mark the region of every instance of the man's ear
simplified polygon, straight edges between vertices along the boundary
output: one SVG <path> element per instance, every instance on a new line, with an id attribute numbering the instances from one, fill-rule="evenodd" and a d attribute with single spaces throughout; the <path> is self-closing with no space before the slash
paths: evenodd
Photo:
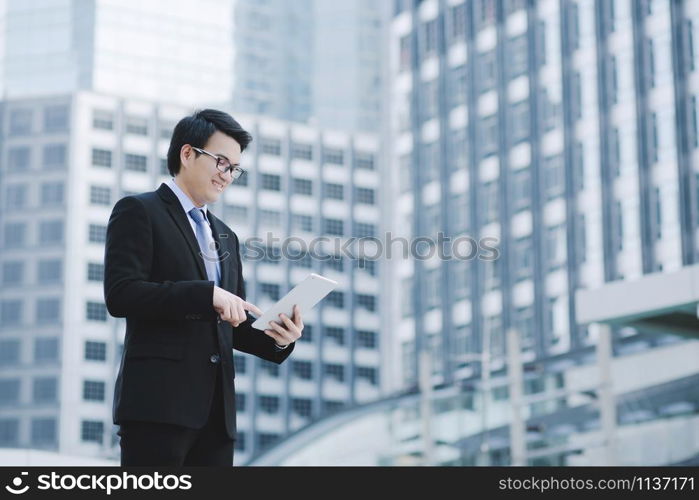
<path id="1" fill-rule="evenodd" d="M 194 152 L 190 144 L 186 144 L 181 147 L 180 153 L 180 157 L 181 167 L 188 165 L 191 160 L 194 156 Z"/>

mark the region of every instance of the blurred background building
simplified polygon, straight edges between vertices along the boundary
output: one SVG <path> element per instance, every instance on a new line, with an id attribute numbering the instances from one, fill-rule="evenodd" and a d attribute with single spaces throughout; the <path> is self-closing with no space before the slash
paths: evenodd
<path id="1" fill-rule="evenodd" d="M 696 51 L 694 45 L 699 8 L 695 2 L 672 1 L 514 0 L 395 1 L 390 35 L 391 107 L 389 180 L 383 193 L 392 203 L 391 225 L 400 236 L 498 237 L 498 260 L 394 259 L 385 311 L 391 316 L 389 380 L 408 394 L 370 405 L 299 434 L 252 462 L 260 464 L 365 463 L 589 465 L 604 464 L 654 465 L 697 462 L 699 418 L 697 297 L 693 295 L 697 257 L 697 198 Z M 336 446 L 343 436 L 350 447 Z"/>
<path id="2" fill-rule="evenodd" d="M 4 2 L 4 97 L 1 110 L 0 226 L 2 230 L 0 274 L 0 447 L 57 450 L 62 456 L 118 459 L 118 440 L 111 419 L 113 385 L 123 348 L 124 321 L 109 317 L 102 298 L 103 258 L 107 220 L 114 204 L 121 196 L 152 190 L 168 177 L 165 156 L 174 124 L 197 106 L 213 105 L 231 112 L 255 138 L 243 157 L 248 173 L 226 192 L 224 199 L 213 208 L 241 237 L 296 237 L 308 241 L 315 236 L 376 235 L 379 227 L 379 140 L 373 134 L 335 130 L 299 123 L 309 119 L 310 100 L 296 99 L 305 92 L 294 86 L 286 96 L 294 110 L 305 106 L 306 114 L 290 113 L 295 123 L 269 118 L 287 108 L 265 108 L 266 115 L 246 115 L 230 103 L 237 75 L 252 77 L 256 72 L 233 71 L 235 21 L 237 2 L 212 1 L 199 5 L 193 22 L 190 2 L 135 4 L 131 2 L 87 1 L 57 2 Z M 238 424 L 236 464 L 313 419 L 378 397 L 380 379 L 379 338 L 379 263 L 337 257 L 323 262 L 304 255 L 293 260 L 282 258 L 278 242 L 265 248 L 265 259 L 245 263 L 248 298 L 264 309 L 310 272 L 318 272 L 338 280 L 341 286 L 305 319 L 305 333 L 293 360 L 280 367 L 240 353 L 236 353 Z M 274 45 L 268 55 L 284 47 L 285 33 L 273 30 Z M 306 22 L 284 25 L 307 37 L 313 33 Z M 301 73 L 309 80 L 315 77 L 302 66 L 283 81 L 290 85 Z M 263 74 L 262 80 L 277 82 L 277 75 Z M 352 109 L 349 93 L 339 96 Z M 263 18 L 257 32 L 268 26 Z"/>
<path id="3" fill-rule="evenodd" d="M 497 259 L 399 258 L 378 261 L 277 259 L 280 249 L 270 248 L 264 261 L 244 264 L 249 298 L 263 307 L 312 270 L 339 280 L 342 286 L 306 320 L 306 332 L 290 361 L 278 367 L 236 352 L 240 436 L 235 464 L 375 465 L 428 464 L 469 465 L 638 465 L 697 464 L 699 451 L 698 196 L 697 59 L 696 40 L 699 4 L 686 0 L 402 0 L 371 3 L 209 1 L 182 40 L 175 25 L 192 14 L 186 2 L 140 5 L 85 0 L 61 3 L 5 2 L 0 181 L 0 447 L 43 448 L 73 456 L 118 457 L 110 415 L 112 389 L 124 324 L 106 315 L 101 286 L 103 240 L 110 209 L 120 196 L 155 188 L 167 176 L 164 157 L 173 124 L 196 105 L 219 105 L 232 112 L 256 137 L 244 159 L 249 170 L 214 209 L 242 237 L 372 236 L 391 230 L 394 237 L 470 237 L 482 242 L 474 253 L 487 257 L 482 238 L 497 238 Z M 136 27 L 140 38 L 132 47 L 123 35 Z M 35 35 L 39 25 L 56 43 Z M 167 81 L 171 69 L 183 80 Z"/>

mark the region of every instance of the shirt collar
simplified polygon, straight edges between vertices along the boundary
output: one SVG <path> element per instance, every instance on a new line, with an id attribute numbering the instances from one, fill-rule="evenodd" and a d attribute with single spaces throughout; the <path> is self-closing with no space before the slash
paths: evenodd
<path id="1" fill-rule="evenodd" d="M 194 208 L 199 208 L 204 211 L 204 216 L 208 218 L 207 205 L 203 205 L 202 207 L 197 207 L 194 203 L 189 197 L 175 182 L 173 178 L 171 178 L 166 181 L 166 185 L 172 190 L 177 197 L 180 202 L 182 207 L 187 215 L 189 215 L 189 212 Z"/>

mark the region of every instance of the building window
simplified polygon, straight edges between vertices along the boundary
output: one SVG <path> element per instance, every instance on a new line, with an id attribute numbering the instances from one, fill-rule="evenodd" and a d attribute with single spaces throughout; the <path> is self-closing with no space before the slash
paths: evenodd
<path id="1" fill-rule="evenodd" d="M 114 115 L 111 111 L 103 110 L 93 110 L 93 129 L 110 130 L 114 130 Z"/>
<path id="2" fill-rule="evenodd" d="M 147 157 L 143 155 L 125 153 L 125 169 L 130 171 L 147 172 Z"/>
<path id="3" fill-rule="evenodd" d="M 275 433 L 267 433 L 261 432 L 257 434 L 257 444 L 259 449 L 265 449 L 269 447 L 275 443 L 279 439 L 279 435 Z"/>
<path id="4" fill-rule="evenodd" d="M 38 267 L 38 281 L 40 284 L 59 283 L 62 281 L 62 261 L 57 259 L 39 260 Z"/>
<path id="5" fill-rule="evenodd" d="M 261 154 L 264 154 L 276 156 L 281 156 L 281 142 L 279 139 L 271 138 L 261 138 L 260 143 L 260 150 Z"/>
<path id="6" fill-rule="evenodd" d="M 86 320 L 105 322 L 107 321 L 107 310 L 105 304 L 97 302 L 88 301 L 86 304 Z"/>
<path id="7" fill-rule="evenodd" d="M 15 405 L 19 403 L 20 380 L 16 378 L 12 379 L 4 378 L 6 379 L 0 379 L 0 407 L 4 406 Z"/>
<path id="8" fill-rule="evenodd" d="M 312 161 L 313 157 L 313 146 L 309 144 L 293 143 L 291 147 L 291 155 L 292 159 L 299 159 L 303 160 Z"/>
<path id="9" fill-rule="evenodd" d="M 329 326 L 324 329 L 325 338 L 332 341 L 334 344 L 341 345 L 345 345 L 345 332 L 344 328 L 340 327 L 329 327 Z"/>
<path id="10" fill-rule="evenodd" d="M 332 269 L 338 272 L 344 272 L 344 261 L 341 255 L 334 255 L 329 259 L 324 261 L 324 265 L 325 265 L 327 269 Z"/>
<path id="11" fill-rule="evenodd" d="M 423 82 L 421 91 L 422 103 L 422 120 L 427 121 L 437 116 L 439 105 L 439 97 L 437 81 L 432 79 L 431 81 Z"/>
<path id="12" fill-rule="evenodd" d="M 333 378 L 339 382 L 343 382 L 345 377 L 345 373 L 344 366 L 340 364 L 336 364 L 326 363 L 324 366 L 324 375 L 328 377 Z"/>
<path id="13" fill-rule="evenodd" d="M 0 446 L 5 447 L 16 447 L 19 443 L 19 420 L 15 418 L 0 418 Z"/>
<path id="14" fill-rule="evenodd" d="M 335 291 L 331 291 L 327 296 L 326 301 L 325 299 L 326 304 L 330 307 L 335 307 L 340 309 L 344 309 L 344 296 L 343 292 Z"/>
<path id="15" fill-rule="evenodd" d="M 241 355 L 236 354 L 235 353 L 233 357 L 234 361 L 234 365 L 236 373 L 238 373 L 242 374 L 246 373 L 247 365 L 247 358 Z"/>
<path id="16" fill-rule="evenodd" d="M 465 39 L 466 31 L 466 3 L 461 3 L 455 6 L 454 6 L 449 9 L 449 38 L 451 42 L 462 39 Z"/>
<path id="17" fill-rule="evenodd" d="M 305 324 L 303 330 L 302 335 L 298 341 L 308 343 L 312 342 L 313 338 L 313 326 L 309 324 Z"/>
<path id="18" fill-rule="evenodd" d="M 411 35 L 406 35 L 401 37 L 399 43 L 399 71 L 401 72 L 408 71 L 411 67 Z"/>
<path id="19" fill-rule="evenodd" d="M 46 183 L 42 183 L 41 188 L 41 207 L 58 206 L 64 203 L 64 182 L 48 182 Z"/>
<path id="20" fill-rule="evenodd" d="M 49 403 L 57 401 L 57 382 L 56 378 L 50 377 L 34 378 L 33 385 L 33 401 L 39 403 Z"/>
<path id="21" fill-rule="evenodd" d="M 7 326 L 13 326 L 21 324 L 22 314 L 22 301 L 18 299 L 6 299 L 1 301 L 0 302 L 0 325 Z"/>
<path id="22" fill-rule="evenodd" d="M 451 219 L 450 223 L 453 234 L 457 234 L 465 232 L 469 226 L 469 219 L 470 215 L 469 204 L 469 200 L 466 194 L 462 193 L 451 197 Z"/>
<path id="23" fill-rule="evenodd" d="M 260 408 L 262 412 L 269 414 L 275 414 L 279 412 L 280 402 L 279 397 L 275 396 L 270 396 L 262 395 L 258 397 L 258 403 Z"/>
<path id="24" fill-rule="evenodd" d="M 19 211 L 27 206 L 28 195 L 28 186 L 25 184 L 15 184 L 13 185 L 8 185 L 6 189 L 5 204 L 4 204 L 7 211 Z"/>
<path id="25" fill-rule="evenodd" d="M 84 354 L 85 360 L 102 361 L 106 361 L 106 343 L 102 342 L 92 341 L 86 341 Z"/>
<path id="26" fill-rule="evenodd" d="M 546 228 L 546 253 L 548 262 L 549 270 L 557 269 L 565 264 L 566 256 L 566 228 L 564 224 Z"/>
<path id="27" fill-rule="evenodd" d="M 93 148 L 92 151 L 92 165 L 98 167 L 102 167 L 111 168 L 112 164 L 112 151 L 108 150 Z"/>
<path id="28" fill-rule="evenodd" d="M 58 339 L 54 337 L 46 337 L 44 338 L 36 338 L 34 342 L 34 360 L 37 362 L 43 362 L 58 361 Z"/>
<path id="29" fill-rule="evenodd" d="M 248 208 L 244 206 L 236 205 L 229 205 L 229 215 L 232 220 L 241 223 L 248 223 Z"/>
<path id="30" fill-rule="evenodd" d="M 374 159 L 374 155 L 371 153 L 359 152 L 358 150 L 355 154 L 354 159 L 355 167 L 359 169 L 370 170 L 374 170 L 375 166 Z"/>
<path id="31" fill-rule="evenodd" d="M 20 147 L 13 147 L 8 150 L 8 163 L 7 168 L 11 171 L 19 171 L 31 169 L 30 151 L 29 147 L 22 146 Z"/>
<path id="32" fill-rule="evenodd" d="M 374 295 L 362 294 L 357 294 L 356 296 L 358 307 L 363 308 L 367 310 L 372 312 L 376 311 L 376 298 Z"/>
<path id="33" fill-rule="evenodd" d="M 497 115 L 490 115 L 492 116 L 485 117 L 481 119 L 481 136 L 480 141 L 481 153 L 481 157 L 485 158 L 495 154 L 497 150 L 498 135 L 497 128 Z"/>
<path id="34" fill-rule="evenodd" d="M 41 221 L 39 225 L 39 243 L 48 245 L 55 244 L 63 243 L 63 220 L 55 220 L 53 221 Z"/>
<path id="35" fill-rule="evenodd" d="M 85 421 L 85 420 L 81 422 L 81 440 L 84 442 L 91 442 L 102 443 L 103 440 L 104 426 L 103 422 L 97 421 Z"/>
<path id="36" fill-rule="evenodd" d="M 106 239 L 107 227 L 103 225 L 95 224 L 89 224 L 89 242 L 94 243 L 105 243 Z"/>
<path id="37" fill-rule="evenodd" d="M 343 150 L 339 149 L 329 148 L 325 148 L 323 151 L 323 162 L 328 164 L 343 165 L 344 163 L 344 154 Z"/>
<path id="38" fill-rule="evenodd" d="M 60 321 L 60 311 L 61 303 L 59 298 L 45 298 L 43 299 L 38 299 L 36 305 L 36 317 L 37 323 L 54 323 Z"/>
<path id="39" fill-rule="evenodd" d="M 378 385 L 378 373 L 377 368 L 357 366 L 357 379 L 364 379 L 368 381 L 372 385 Z"/>
<path id="40" fill-rule="evenodd" d="M 165 176 L 169 176 L 170 174 L 169 170 L 168 161 L 166 158 L 162 158 L 159 160 L 160 168 L 160 175 Z"/>
<path id="41" fill-rule="evenodd" d="M 344 187 L 342 184 L 330 183 L 325 182 L 324 185 L 324 197 L 329 199 L 344 200 Z"/>
<path id="42" fill-rule="evenodd" d="M 86 401 L 105 401 L 105 383 L 100 381 L 95 381 L 85 380 L 83 384 L 83 399 Z"/>
<path id="43" fill-rule="evenodd" d="M 43 169 L 51 171 L 65 169 L 67 153 L 65 144 L 48 144 L 43 147 L 43 161 L 42 163 Z"/>
<path id="44" fill-rule="evenodd" d="M 312 181 L 307 179 L 293 178 L 293 194 L 305 195 L 312 196 Z"/>
<path id="45" fill-rule="evenodd" d="M 434 309 L 440 306 L 441 300 L 441 296 L 439 288 L 440 278 L 440 268 L 435 268 L 426 271 L 424 300 L 425 308 L 428 310 Z"/>
<path id="46" fill-rule="evenodd" d="M 304 398 L 292 398 L 292 409 L 293 413 L 303 417 L 310 417 L 312 414 L 312 400 Z"/>
<path id="47" fill-rule="evenodd" d="M 269 377 L 278 378 L 280 373 L 280 368 L 279 364 L 265 360 L 259 359 L 259 365 L 260 373 L 263 373 L 269 376 Z"/>
<path id="48" fill-rule="evenodd" d="M 510 78 L 515 78 L 526 73 L 528 68 L 528 49 L 527 36 L 523 35 L 509 40 L 507 53 L 509 74 Z"/>
<path id="49" fill-rule="evenodd" d="M 277 211 L 269 210 L 260 210 L 260 214 L 259 221 L 261 226 L 277 227 L 281 227 L 281 213 Z"/>
<path id="50" fill-rule="evenodd" d="M 496 84 L 496 54 L 494 50 L 492 50 L 478 55 L 478 65 L 480 69 L 480 74 L 478 79 L 480 92 L 484 93 L 494 89 Z"/>
<path id="51" fill-rule="evenodd" d="M 272 283 L 260 283 L 260 295 L 266 297 L 271 300 L 275 301 L 279 300 L 279 285 Z"/>
<path id="52" fill-rule="evenodd" d="M 433 19 L 424 23 L 422 26 L 422 54 L 423 58 L 431 55 L 437 51 L 437 41 L 438 31 L 437 20 Z"/>
<path id="53" fill-rule="evenodd" d="M 126 117 L 126 133 L 135 135 L 146 136 L 148 135 L 148 119 L 143 117 L 131 116 Z"/>
<path id="54" fill-rule="evenodd" d="M 2 270 L 2 285 L 17 285 L 21 284 L 24 280 L 24 263 L 20 261 L 7 261 L 3 263 Z"/>
<path id="55" fill-rule="evenodd" d="M 452 88 L 451 95 L 451 106 L 456 107 L 466 103 L 467 95 L 467 66 L 463 64 L 457 67 L 456 67 L 451 70 L 451 84 Z"/>
<path id="56" fill-rule="evenodd" d="M 544 159 L 544 180 L 546 196 L 548 200 L 564 195 L 565 184 L 563 158 L 561 154 L 545 158 Z"/>
<path id="57" fill-rule="evenodd" d="M 466 298 L 470 295 L 470 263 L 466 262 L 457 262 L 454 263 L 452 271 L 453 281 L 454 297 L 457 301 Z"/>
<path id="58" fill-rule="evenodd" d="M 236 435 L 236 438 L 234 442 L 234 450 L 238 452 L 245 452 L 246 446 L 246 434 L 240 431 L 238 431 Z"/>
<path id="59" fill-rule="evenodd" d="M 90 186 L 90 203 L 97 205 L 103 205 L 107 206 L 111 205 L 111 188 L 107 187 L 95 186 Z"/>
<path id="60" fill-rule="evenodd" d="M 487 224 L 496 221 L 498 216 L 499 201 L 498 203 L 499 190 L 498 181 L 490 181 L 482 185 L 481 205 L 482 207 L 482 223 Z"/>
<path id="61" fill-rule="evenodd" d="M 53 445 L 57 443 L 56 420 L 52 418 L 35 418 L 31 420 L 31 442 L 33 446 L 42 447 L 48 445 Z"/>
<path id="62" fill-rule="evenodd" d="M 246 411 L 246 394 L 238 391 L 236 391 L 235 396 L 235 407 L 237 412 L 241 413 Z"/>
<path id="63" fill-rule="evenodd" d="M 307 380 L 311 380 L 313 377 L 312 363 L 309 361 L 292 361 L 292 373 L 297 377 L 301 379 Z M 304 327 L 303 337 L 306 333 Z"/>
<path id="64" fill-rule="evenodd" d="M 0 340 L 0 367 L 10 366 L 18 364 L 20 359 L 20 348 L 21 344 L 19 340 L 15 339 L 9 339 L 5 340 Z"/>
<path id="65" fill-rule="evenodd" d="M 359 258 L 355 261 L 356 263 L 356 268 L 362 270 L 372 276 L 377 276 L 377 262 L 374 260 L 370 260 L 363 258 Z"/>
<path id="66" fill-rule="evenodd" d="M 100 263 L 88 263 L 87 277 L 88 281 L 102 282 L 104 278 L 104 265 Z"/>
<path id="67" fill-rule="evenodd" d="M 377 346 L 377 334 L 375 331 L 363 330 L 357 330 L 357 346 L 371 349 L 375 349 Z"/>
<path id="68" fill-rule="evenodd" d="M 292 217 L 292 226 L 294 230 L 306 232 L 313 232 L 313 217 L 309 215 L 298 214 L 294 214 Z"/>
<path id="69" fill-rule="evenodd" d="M 64 105 L 55 105 L 53 106 L 49 106 L 44 109 L 44 131 L 49 132 L 56 132 L 68 130 L 68 106 Z"/>
<path id="70" fill-rule="evenodd" d="M 529 103 L 525 100 L 512 105 L 511 110 L 512 132 L 512 142 L 515 144 L 528 139 L 529 135 Z"/>
<path id="71" fill-rule="evenodd" d="M 530 205 L 531 194 L 531 170 L 527 167 L 514 172 L 512 178 L 513 178 L 511 187 L 512 189 L 512 207 L 514 212 L 516 212 L 528 209 Z"/>
<path id="72" fill-rule="evenodd" d="M 21 222 L 6 223 L 4 229 L 4 247 L 9 249 L 12 248 L 20 248 L 25 246 L 26 242 L 26 224 Z"/>
<path id="73" fill-rule="evenodd" d="M 261 174 L 261 189 L 269 190 L 274 191 L 281 191 L 281 178 L 279 175 L 267 174 Z"/>
<path id="74" fill-rule="evenodd" d="M 514 243 L 514 259 L 515 277 L 517 281 L 531 278 L 533 271 L 532 241 L 530 236 L 516 240 Z"/>
<path id="75" fill-rule="evenodd" d="M 31 109 L 15 109 L 10 112 L 10 118 L 9 129 L 10 135 L 27 135 L 32 133 L 33 113 Z"/>
<path id="76" fill-rule="evenodd" d="M 358 203 L 370 205 L 375 205 L 376 200 L 375 191 L 374 189 L 358 187 L 355 187 L 355 202 Z"/>
<path id="77" fill-rule="evenodd" d="M 327 218 L 323 220 L 324 224 L 324 233 L 329 235 L 342 236 L 344 235 L 344 225 L 342 220 L 336 219 L 331 219 Z"/>
<path id="78" fill-rule="evenodd" d="M 376 227 L 374 224 L 359 222 L 355 222 L 354 227 L 354 236 L 358 238 L 367 238 L 376 236 Z"/>

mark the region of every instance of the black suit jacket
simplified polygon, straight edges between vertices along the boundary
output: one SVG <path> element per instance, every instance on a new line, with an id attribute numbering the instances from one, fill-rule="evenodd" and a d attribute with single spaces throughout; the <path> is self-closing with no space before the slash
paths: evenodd
<path id="1" fill-rule="evenodd" d="M 216 370 L 222 369 L 226 423 L 229 436 L 235 437 L 235 413 L 233 348 L 279 364 L 288 357 L 295 345 L 279 351 L 272 338 L 251 326 L 251 317 L 236 328 L 219 319 L 213 307 L 213 281 L 208 280 L 196 237 L 177 197 L 167 185 L 163 184 L 156 191 L 123 198 L 114 207 L 108 224 L 105 257 L 104 293 L 108 310 L 112 316 L 126 318 L 125 344 L 114 392 L 113 420 L 115 424 L 133 420 L 168 423 L 199 429 L 206 423 L 213 395 Z M 209 211 L 208 215 L 221 259 L 221 287 L 244 299 L 245 294 L 238 236 Z"/>

